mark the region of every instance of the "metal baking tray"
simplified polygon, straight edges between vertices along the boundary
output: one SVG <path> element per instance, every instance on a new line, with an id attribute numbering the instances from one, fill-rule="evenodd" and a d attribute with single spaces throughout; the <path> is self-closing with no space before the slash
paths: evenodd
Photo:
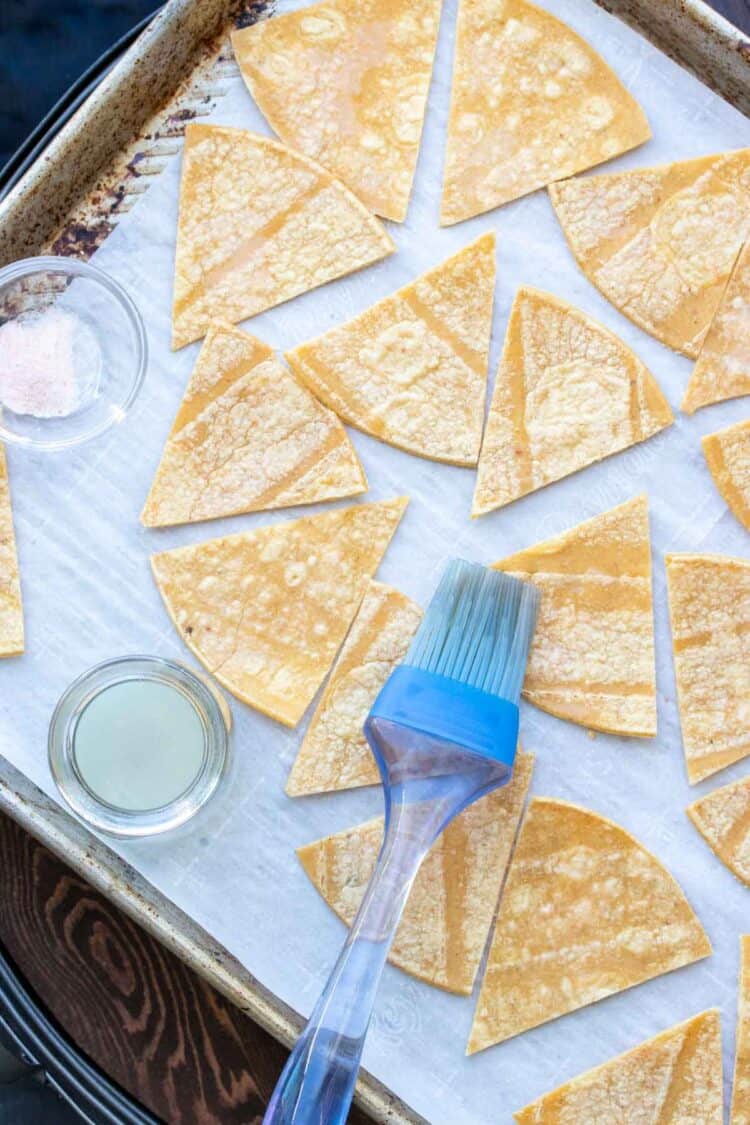
<path id="1" fill-rule="evenodd" d="M 222 96 L 223 80 L 234 66 L 227 31 L 272 13 L 273 5 L 265 0 L 170 0 L 0 204 L 0 265 L 22 257 L 51 252 L 88 259 L 148 187 L 168 156 L 176 151 L 186 123 L 210 112 Z M 290 1045 L 301 1027 L 301 1018 L 267 989 L 205 931 L 116 854 L 58 806 L 0 755 L 0 810 L 7 813 L 279 1040 Z M 624 20 L 750 117 L 750 40 L 700 0 L 597 0 L 600 5 Z M 355 1100 L 376 1122 L 417 1124 L 425 1121 L 372 1076 L 361 1072 Z"/>

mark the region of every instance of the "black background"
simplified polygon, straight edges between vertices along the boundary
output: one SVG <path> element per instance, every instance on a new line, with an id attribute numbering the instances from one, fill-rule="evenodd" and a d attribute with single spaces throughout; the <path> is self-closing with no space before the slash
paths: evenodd
<path id="1" fill-rule="evenodd" d="M 100 54 L 141 19 L 159 6 L 160 0 L 0 0 L 0 167 L 58 98 Z"/>

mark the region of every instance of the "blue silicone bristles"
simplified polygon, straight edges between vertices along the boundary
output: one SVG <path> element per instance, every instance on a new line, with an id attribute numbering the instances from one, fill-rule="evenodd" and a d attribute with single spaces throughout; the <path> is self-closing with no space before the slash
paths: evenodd
<path id="1" fill-rule="evenodd" d="M 518 704 L 539 603 L 539 592 L 534 586 L 498 571 L 461 560 L 453 560 L 446 568 L 403 664 L 446 677 Z"/>

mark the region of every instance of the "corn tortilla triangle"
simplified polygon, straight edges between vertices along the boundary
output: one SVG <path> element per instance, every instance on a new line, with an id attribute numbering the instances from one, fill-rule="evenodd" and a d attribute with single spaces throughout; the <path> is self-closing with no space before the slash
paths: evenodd
<path id="1" fill-rule="evenodd" d="M 750 755 L 750 560 L 717 555 L 672 554 L 666 556 L 666 565 L 675 672 L 683 744 L 689 783 L 693 784 Z"/>
<path id="2" fill-rule="evenodd" d="M 651 558 L 647 496 L 642 495 L 583 523 L 564 533 L 495 563 L 495 568 L 535 583 L 542 595 L 538 619 L 522 693 L 530 702 L 555 715 L 593 729 L 629 736 L 651 737 L 656 734 L 656 697 Z"/>
<path id="3" fill-rule="evenodd" d="M 13 522 L 8 474 L 4 449 L 0 444 L 0 658 L 20 655 L 24 650 L 24 626 L 18 561 Z"/>
<path id="4" fill-rule="evenodd" d="M 706 334 L 681 405 L 682 410 L 690 414 L 704 406 L 750 394 L 750 242 L 746 242 L 740 251 L 715 314 Z"/>
<path id="5" fill-rule="evenodd" d="M 523 286 L 518 292 L 512 308 L 479 459 L 472 515 L 479 516 L 651 437 L 674 421 L 671 410 L 651 373 L 623 341 L 575 307 L 546 292 Z"/>
<path id="6" fill-rule="evenodd" d="M 402 221 L 405 217 L 416 166 L 437 37 L 441 0 L 329 0 L 258 22 L 231 35 L 235 54 L 248 89 L 273 129 L 285 143 L 314 158 L 342 180 L 370 210 L 387 219 Z"/>
<path id="7" fill-rule="evenodd" d="M 507 785 L 474 803 L 456 818 L 436 841 L 423 863 L 412 888 L 389 957 L 393 964 L 427 983 L 461 994 L 471 994 L 532 775 L 533 756 L 519 750 L 512 779 Z M 297 854 L 307 874 L 329 906 L 348 925 L 353 921 L 375 864 L 382 839 L 383 819 L 379 818 L 300 848 Z"/>
<path id="8" fill-rule="evenodd" d="M 594 1002 L 709 955 L 712 946 L 678 884 L 660 862 L 621 827 L 594 812 L 553 798 L 534 798 L 522 826 L 504 890 L 468 1044 L 469 1055 Z"/>
<path id="9" fill-rule="evenodd" d="M 750 776 L 718 789 L 697 800 L 687 810 L 690 819 L 716 855 L 733 874 L 750 888 Z"/>
<path id="10" fill-rule="evenodd" d="M 703 452 L 716 487 L 732 512 L 746 529 L 750 531 L 750 419 L 701 438 Z"/>
<path id="11" fill-rule="evenodd" d="M 219 126 L 191 124 L 186 129 L 180 192 L 175 271 L 172 345 L 175 350 L 203 336 L 214 318 L 238 322 L 389 255 L 395 247 L 381 224 L 344 185 L 314 161 L 268 138 L 240 129 Z"/>
<path id="12" fill-rule="evenodd" d="M 668 1029 L 625 1053 L 573 1079 L 514 1114 L 517 1125 L 723 1125 L 723 1076 L 720 1014 L 718 1009 L 711 1009 Z"/>
<path id="13" fill-rule="evenodd" d="M 730 1125 L 750 1125 L 750 935 L 743 935 L 741 939 L 741 964 L 739 986 L 738 1013 L 733 1093 L 730 1117 Z"/>
<path id="14" fill-rule="evenodd" d="M 626 317 L 667 345 L 693 358 L 697 357 L 742 244 L 750 233 L 750 148 L 649 168 L 567 180 L 549 187 L 550 197 L 571 250 L 585 275 Z"/>
<path id="15" fill-rule="evenodd" d="M 462 465 L 476 465 L 483 427 L 495 276 L 495 241 L 493 233 L 487 233 L 392 295 L 385 298 L 349 322 L 287 353 L 286 357 L 296 375 L 330 408 L 352 425 L 407 452 L 435 460 Z"/>
<path id="16" fill-rule="evenodd" d="M 229 325 L 215 324 L 209 329 L 158 468 L 141 519 L 146 526 L 162 526 L 323 501 L 360 494 L 368 489 L 365 474 L 341 422 L 292 377 L 263 342 Z"/>
<path id="17" fill-rule="evenodd" d="M 527 0 L 499 0 L 491 5 L 481 0 L 460 0 L 441 212 L 442 225 L 459 222 L 612 158 L 647 141 L 651 134 L 644 112 L 603 59 L 567 25 Z"/>
<path id="18" fill-rule="evenodd" d="M 406 508 L 407 498 L 343 508 L 156 554 L 151 559 L 155 579 L 168 611 L 183 640 L 212 675 L 236 697 L 289 727 L 297 725 L 331 666 L 366 589 Z"/>
<path id="19" fill-rule="evenodd" d="M 421 620 L 422 609 L 397 589 L 376 581 L 371 581 L 308 728 L 288 779 L 286 793 L 293 796 L 340 790 L 380 783 L 380 774 L 363 732 L 364 722 L 381 688 L 396 665 L 402 661 Z"/>

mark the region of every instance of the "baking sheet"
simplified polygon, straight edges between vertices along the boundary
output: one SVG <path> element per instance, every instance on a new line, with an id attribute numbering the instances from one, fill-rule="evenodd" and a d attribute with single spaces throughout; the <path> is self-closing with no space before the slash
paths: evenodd
<path id="1" fill-rule="evenodd" d="M 660 733 L 654 743 L 588 736 L 584 730 L 522 706 L 522 739 L 538 756 L 532 792 L 575 800 L 619 821 L 668 865 L 690 898 L 714 942 L 714 958 L 583 1010 L 467 1060 L 463 1056 L 474 1000 L 442 994 L 388 967 L 363 1060 L 370 1071 L 436 1125 L 511 1121 L 512 1112 L 557 1083 L 706 1007 L 719 1004 L 724 1012 L 727 1082 L 731 1072 L 739 933 L 748 928 L 747 893 L 709 852 L 683 814 L 688 801 L 747 772 L 746 762 L 692 789 L 685 782 L 670 655 L 663 564 L 664 551 L 698 549 L 746 555 L 748 536 L 727 511 L 703 466 L 699 436 L 748 415 L 742 401 L 705 410 L 644 444 L 473 523 L 468 520 L 474 473 L 419 460 L 352 432 L 371 484 L 368 500 L 406 492 L 413 500 L 378 575 L 425 603 L 445 559 L 456 553 L 487 562 L 562 530 L 646 489 L 650 494 L 654 548 Z M 191 659 L 177 638 L 151 580 L 147 556 L 154 550 L 285 519 L 314 509 L 262 514 L 159 532 L 142 530 L 137 517 L 198 348 L 169 353 L 169 316 L 179 162 L 176 158 L 95 256 L 95 261 L 129 288 L 147 320 L 151 358 L 146 385 L 124 426 L 87 448 L 53 457 L 8 450 L 27 619 L 27 655 L 0 667 L 0 751 L 53 796 L 46 760 L 46 728 L 54 702 L 71 678 L 98 660 L 134 650 Z M 236 729 L 231 782 L 194 824 L 171 838 L 113 847 L 237 956 L 263 983 L 303 1013 L 310 1010 L 343 937 L 343 929 L 308 882 L 294 856 L 294 847 L 381 811 L 377 789 L 291 801 L 282 790 L 303 731 L 288 731 L 232 700 Z M 652 340 L 618 314 L 578 272 L 543 192 L 454 228 L 439 230 L 437 220 L 455 5 L 447 0 L 416 185 L 407 223 L 390 227 L 399 252 L 387 261 L 257 317 L 248 327 L 282 350 L 348 318 L 490 228 L 498 233 L 498 277 L 491 368 L 493 375 L 514 290 L 522 282 L 546 288 L 577 304 L 622 336 L 650 366 L 676 410 L 692 365 Z M 648 112 L 656 139 L 607 167 L 632 167 L 750 144 L 750 122 L 590 0 L 546 0 L 545 6 L 571 23 L 611 62 Z M 269 131 L 237 75 L 211 117 L 218 123 Z"/>

